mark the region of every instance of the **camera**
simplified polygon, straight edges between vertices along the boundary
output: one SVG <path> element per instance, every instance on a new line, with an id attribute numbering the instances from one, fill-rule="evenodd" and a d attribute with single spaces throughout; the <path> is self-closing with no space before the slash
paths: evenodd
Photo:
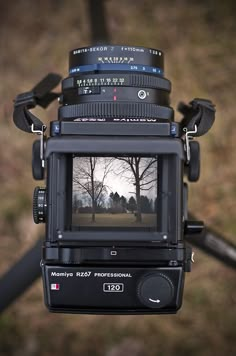
<path id="1" fill-rule="evenodd" d="M 185 241 L 187 235 L 200 233 L 204 227 L 203 222 L 189 220 L 187 205 L 188 187 L 186 181 L 195 182 L 200 178 L 200 144 L 193 138 L 205 134 L 214 123 L 215 106 L 209 100 L 195 99 L 188 104 L 180 103 L 178 110 L 184 115 L 180 122 L 174 121 L 174 111 L 170 105 L 171 82 L 164 77 L 164 53 L 159 50 L 141 47 L 101 45 L 81 48 L 71 51 L 69 57 L 69 76 L 63 80 L 61 94 L 52 91 L 62 79 L 59 75 L 52 73 L 42 80 L 32 91 L 18 95 L 15 101 L 14 122 L 21 130 L 37 134 L 41 137 L 33 143 L 32 175 L 37 181 L 46 178 L 46 188 L 39 186 L 35 189 L 33 199 L 33 216 L 35 223 L 45 223 L 45 239 L 43 243 L 41 263 L 45 302 L 51 312 L 106 314 L 153 314 L 176 313 L 182 303 L 185 272 L 191 271 L 192 251 Z M 57 97 L 60 104 L 57 120 L 50 122 L 50 138 L 45 137 L 46 126 L 29 111 L 37 105 L 46 107 Z"/>

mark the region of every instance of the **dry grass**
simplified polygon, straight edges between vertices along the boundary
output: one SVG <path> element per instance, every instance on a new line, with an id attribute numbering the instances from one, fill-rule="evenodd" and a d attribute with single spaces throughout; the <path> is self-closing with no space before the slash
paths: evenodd
<path id="1" fill-rule="evenodd" d="M 131 227 L 143 227 L 147 226 L 150 227 L 155 226 L 156 220 L 156 214 L 142 214 L 142 222 L 137 222 L 134 214 L 130 213 L 113 214 L 105 213 L 100 213 L 96 214 L 95 221 L 96 222 L 92 223 L 91 214 L 81 213 L 83 214 L 73 214 L 72 220 L 72 224 L 76 226 L 76 225 L 87 226 L 115 226 L 122 227 L 120 226 Z"/>
<path id="2" fill-rule="evenodd" d="M 164 50 L 166 61 L 166 76 L 173 82 L 172 104 L 175 108 L 179 100 L 189 101 L 195 97 L 211 98 L 217 105 L 217 121 L 209 135 L 200 139 L 202 150 L 202 176 L 200 182 L 190 188 L 190 206 L 197 216 L 227 235 L 231 239 L 235 241 L 236 229 L 235 216 L 236 200 L 235 133 L 235 57 L 236 53 L 235 38 L 235 1 L 206 1 L 168 0 L 164 2 L 147 0 L 109 0 L 107 4 L 113 43 L 123 43 L 149 46 Z M 235 308 L 236 296 L 235 273 L 198 251 L 196 264 L 186 280 L 183 309 L 175 316 L 77 316 L 49 314 L 43 305 L 41 282 L 37 283 L 0 317 L 0 355 L 35 355 L 46 356 L 54 354 L 62 355 L 99 356 L 135 355 L 150 356 L 175 355 L 220 356 L 225 354 L 232 355 L 236 352 L 236 336 L 235 332 L 236 314 Z M 70 49 L 89 44 L 89 30 L 85 5 L 86 1 L 71 0 L 67 2 L 43 0 L 36 2 L 28 0 L 20 0 L 16 2 L 0 2 L 1 29 L 0 44 L 1 49 L 0 64 L 1 83 L 0 88 L 1 103 L 0 108 L 1 125 L 0 136 L 0 189 L 1 272 L 5 270 L 26 250 L 32 245 L 39 231 L 31 221 L 31 196 L 35 182 L 31 179 L 30 166 L 32 137 L 16 130 L 12 122 L 12 100 L 16 94 L 29 89 L 49 71 L 55 71 L 67 76 L 67 54 Z M 46 113 L 38 110 L 38 114 L 48 121 L 56 118 L 56 104 L 50 107 Z"/>

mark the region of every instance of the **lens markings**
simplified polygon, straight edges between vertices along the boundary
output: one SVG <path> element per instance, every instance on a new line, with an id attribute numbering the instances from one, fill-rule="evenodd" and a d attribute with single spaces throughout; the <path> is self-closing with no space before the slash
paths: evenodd
<path id="1" fill-rule="evenodd" d="M 138 65 L 132 65 L 120 63 L 119 64 L 111 63 L 98 63 L 94 64 L 84 65 L 76 67 L 70 69 L 70 74 L 83 73 L 87 72 L 102 71 L 113 71 L 136 72 L 140 72 L 156 74 L 163 76 L 164 74 L 163 70 L 157 67 Z"/>

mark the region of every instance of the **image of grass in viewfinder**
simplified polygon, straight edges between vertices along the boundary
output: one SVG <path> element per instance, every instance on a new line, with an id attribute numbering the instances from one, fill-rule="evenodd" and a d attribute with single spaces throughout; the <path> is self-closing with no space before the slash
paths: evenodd
<path id="1" fill-rule="evenodd" d="M 72 221 L 72 226 L 85 226 L 90 227 L 88 226 L 111 227 L 155 227 L 156 221 L 156 214 L 142 214 L 142 221 L 137 223 L 135 214 L 129 213 L 117 213 L 112 214 L 106 213 L 96 213 L 96 217 L 94 222 L 92 222 L 92 214 L 80 213 L 82 214 L 73 214 Z"/>

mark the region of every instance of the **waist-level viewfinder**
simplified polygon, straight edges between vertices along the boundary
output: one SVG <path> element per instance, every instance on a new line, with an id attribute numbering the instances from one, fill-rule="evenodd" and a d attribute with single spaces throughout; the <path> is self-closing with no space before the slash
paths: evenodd
<path id="1" fill-rule="evenodd" d="M 200 178 L 200 154 L 199 143 L 193 138 L 205 134 L 214 122 L 214 106 L 209 100 L 195 99 L 188 104 L 181 103 L 178 108 L 184 117 L 181 122 L 174 122 L 174 111 L 170 105 L 171 82 L 164 77 L 164 55 L 162 51 L 143 47 L 115 46 L 110 45 L 79 48 L 70 52 L 69 61 L 69 77 L 62 80 L 62 93 L 51 92 L 61 79 L 57 74 L 50 74 L 30 92 L 19 95 L 15 100 L 14 122 L 20 129 L 38 134 L 41 138 L 34 143 L 32 166 L 34 179 L 41 180 L 46 176 L 46 187 L 36 187 L 33 200 L 33 215 L 35 223 L 46 223 L 45 238 L 43 246 L 42 270 L 46 305 L 52 312 L 63 312 L 105 314 L 151 314 L 174 313 L 181 307 L 185 273 L 191 270 L 192 250 L 185 242 L 185 235 L 200 233 L 204 223 L 189 221 L 187 210 L 187 181 L 194 182 Z M 49 138 L 45 137 L 46 126 L 28 110 L 38 105 L 45 107 L 58 96 L 60 105 L 57 120 L 51 121 Z"/>

